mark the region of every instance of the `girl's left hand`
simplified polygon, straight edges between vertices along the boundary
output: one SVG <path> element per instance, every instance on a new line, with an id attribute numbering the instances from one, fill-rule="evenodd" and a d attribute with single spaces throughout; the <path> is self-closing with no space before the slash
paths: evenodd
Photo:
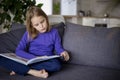
<path id="1" fill-rule="evenodd" d="M 61 53 L 61 56 L 63 56 L 65 61 L 68 61 L 70 57 L 69 56 L 68 52 L 66 51 L 65 51 Z"/>

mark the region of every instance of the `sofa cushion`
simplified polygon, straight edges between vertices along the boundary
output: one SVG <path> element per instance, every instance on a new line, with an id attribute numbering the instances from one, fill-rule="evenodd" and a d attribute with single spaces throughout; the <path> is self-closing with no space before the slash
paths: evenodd
<path id="1" fill-rule="evenodd" d="M 12 25 L 10 29 L 10 31 L 19 29 L 24 28 L 26 28 L 24 24 L 16 23 L 12 23 Z"/>
<path id="2" fill-rule="evenodd" d="M 64 48 L 70 52 L 71 58 L 70 63 L 85 65 L 95 66 L 99 66 L 103 67 L 112 68 L 120 69 L 120 28 L 116 27 L 112 28 L 100 27 L 92 27 L 84 26 L 76 24 L 70 23 L 66 23 L 66 26 L 64 36 L 63 44 Z"/>
<path id="3" fill-rule="evenodd" d="M 14 23 L 12 26 L 11 30 L 8 32 L 1 34 L 0 35 L 0 53 L 15 52 L 15 50 L 24 33 L 26 29 L 25 26 L 25 25 L 17 23 Z M 62 21 L 61 23 L 53 25 L 52 26 L 52 27 L 57 29 L 59 33 L 61 38 L 63 37 L 64 31 L 64 27 L 65 25 Z"/>
<path id="4" fill-rule="evenodd" d="M 62 21 L 61 23 L 52 25 L 52 28 L 56 28 L 57 29 L 59 34 L 61 38 L 62 39 L 63 39 L 65 27 L 65 25 Z"/>
<path id="5" fill-rule="evenodd" d="M 64 34 L 64 30 L 65 24 L 62 22 L 60 22 L 60 23 L 52 25 L 51 24 L 52 28 L 56 28 L 57 29 L 59 33 L 61 38 L 62 38 Z M 10 29 L 10 31 L 16 30 L 19 29 L 26 28 L 24 24 L 16 23 L 12 23 L 12 25 Z"/>
<path id="6" fill-rule="evenodd" d="M 65 25 L 63 22 L 58 23 L 53 25 L 50 25 L 51 27 L 57 29 L 59 34 L 62 40 L 62 37 L 63 39 Z M 26 28 L 24 24 L 14 23 L 13 23 L 10 31 L 13 31 L 18 29 L 22 29 Z"/>
<path id="7" fill-rule="evenodd" d="M 21 28 L 21 29 L 14 30 L 1 34 L 0 35 L 0 53 L 14 52 L 15 52 L 15 50 L 20 40 L 26 29 L 25 28 Z"/>
<path id="8" fill-rule="evenodd" d="M 118 70 L 109 69 L 96 67 L 86 66 L 84 66 L 69 64 L 70 65 L 66 64 L 68 65 L 63 65 L 63 67 L 64 67 L 61 71 L 50 74 L 50 76 L 46 79 L 39 78 L 31 76 L 32 75 L 21 76 L 17 74 L 13 76 L 11 76 L 9 75 L 10 71 L 3 69 L 5 68 L 0 68 L 0 77 L 1 75 L 0 79 L 3 80 L 120 80 L 120 76 L 118 75 L 120 75 L 120 71 Z"/>

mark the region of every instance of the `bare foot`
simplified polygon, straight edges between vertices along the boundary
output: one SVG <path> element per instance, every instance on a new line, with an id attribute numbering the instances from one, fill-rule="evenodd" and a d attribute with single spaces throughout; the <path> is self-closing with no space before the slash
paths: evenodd
<path id="1" fill-rule="evenodd" d="M 35 77 L 46 78 L 48 77 L 48 71 L 47 73 L 44 69 L 39 71 L 39 70 L 30 69 L 28 72 L 28 74 L 35 76 Z"/>
<path id="2" fill-rule="evenodd" d="M 10 74 L 11 76 L 17 74 L 13 71 L 11 71 Z"/>

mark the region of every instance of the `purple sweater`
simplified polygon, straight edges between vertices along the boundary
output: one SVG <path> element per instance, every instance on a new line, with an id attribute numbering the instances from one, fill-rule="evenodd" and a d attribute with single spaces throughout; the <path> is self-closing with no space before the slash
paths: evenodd
<path id="1" fill-rule="evenodd" d="M 53 53 L 54 50 L 56 50 L 57 54 L 60 55 L 60 53 L 64 51 L 64 50 L 61 44 L 61 40 L 57 30 L 55 29 L 51 29 L 51 31 L 44 33 L 39 33 L 37 37 L 35 39 L 28 41 L 28 32 L 26 31 L 23 36 L 17 48 L 16 49 L 16 54 L 21 57 L 23 57 L 27 59 L 30 59 L 35 57 L 38 56 L 49 55 L 47 56 L 51 55 L 55 55 Z M 29 48 L 27 53 L 26 49 L 26 46 L 28 43 L 29 41 Z"/>

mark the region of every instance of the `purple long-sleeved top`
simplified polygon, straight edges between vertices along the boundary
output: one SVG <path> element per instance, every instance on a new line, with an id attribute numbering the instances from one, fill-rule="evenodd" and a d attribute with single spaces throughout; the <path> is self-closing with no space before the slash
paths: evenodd
<path id="1" fill-rule="evenodd" d="M 26 31 L 23 36 L 17 48 L 16 49 L 16 54 L 21 57 L 23 57 L 27 59 L 30 59 L 35 57 L 38 56 L 49 55 L 47 56 L 51 55 L 55 54 L 54 53 L 53 54 L 54 48 L 59 56 L 60 54 L 60 53 L 64 51 L 64 50 L 61 44 L 61 40 L 57 30 L 56 29 L 52 29 L 48 32 L 44 33 L 39 33 L 37 37 L 35 39 L 31 40 L 30 41 L 28 39 L 28 32 Z M 26 49 L 26 44 L 28 44 L 29 41 L 29 43 L 29 49 L 27 53 Z"/>

